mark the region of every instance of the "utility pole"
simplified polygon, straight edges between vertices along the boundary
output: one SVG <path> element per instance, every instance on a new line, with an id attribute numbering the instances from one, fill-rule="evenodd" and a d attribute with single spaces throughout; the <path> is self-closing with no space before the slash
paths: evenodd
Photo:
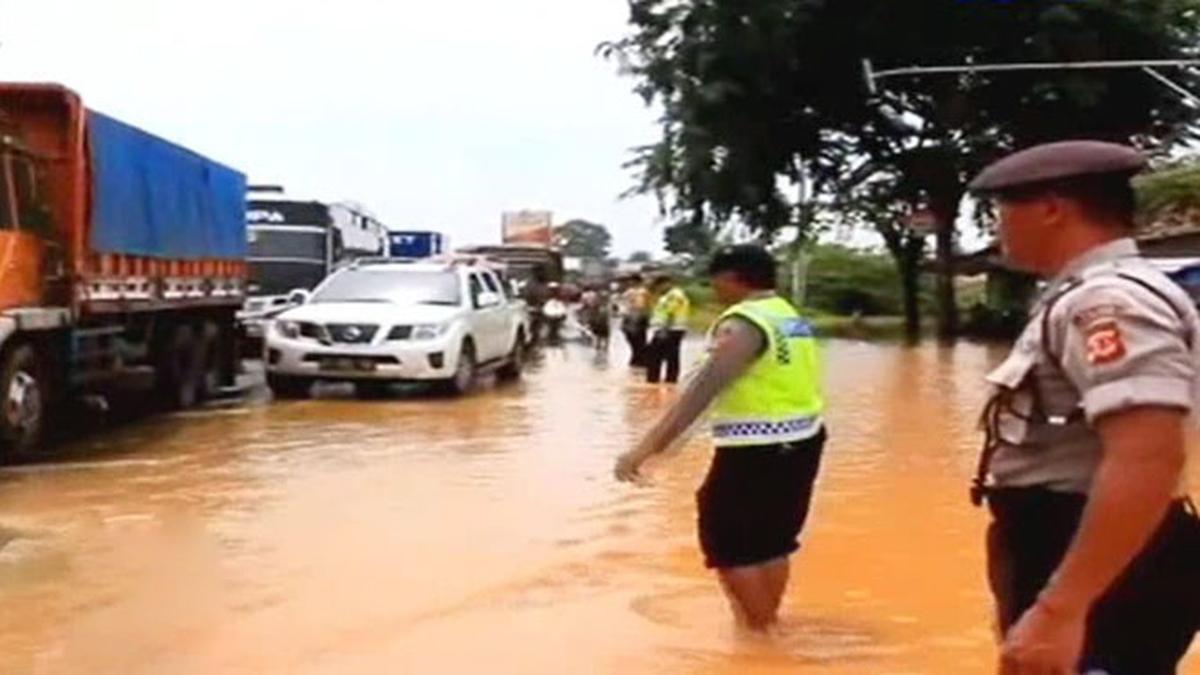
<path id="1" fill-rule="evenodd" d="M 798 202 L 796 212 L 796 237 L 791 246 L 789 266 L 790 286 L 790 299 L 797 308 L 803 308 L 806 301 L 808 267 L 809 257 L 806 250 L 807 239 L 806 234 L 814 218 L 813 198 L 808 171 L 801 160 L 799 166 L 799 181 Z"/>

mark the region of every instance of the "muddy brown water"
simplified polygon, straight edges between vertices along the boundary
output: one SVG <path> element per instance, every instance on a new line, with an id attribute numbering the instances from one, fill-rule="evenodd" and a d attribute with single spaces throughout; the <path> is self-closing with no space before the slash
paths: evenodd
<path id="1" fill-rule="evenodd" d="M 693 496 L 711 451 L 703 433 L 649 468 L 650 485 L 633 488 L 611 480 L 611 462 L 670 400 L 671 390 L 643 385 L 624 368 L 619 345 L 606 362 L 580 346 L 549 350 L 519 386 L 490 386 L 462 401 L 405 391 L 385 400 L 357 401 L 343 388 L 322 389 L 315 400 L 272 404 L 261 391 L 243 404 L 139 422 L 73 442 L 64 459 L 0 471 L 0 668 L 2 673 L 638 673 L 990 673 L 994 655 L 980 541 L 986 518 L 965 499 L 977 441 L 973 420 L 982 397 L 980 375 L 1001 356 L 1000 348 L 968 344 L 946 347 L 833 342 L 826 346 L 831 437 L 804 550 L 797 556 L 781 635 L 754 641 L 739 635 L 695 548 Z M 1200 673 L 1195 656 L 1183 672 Z"/>

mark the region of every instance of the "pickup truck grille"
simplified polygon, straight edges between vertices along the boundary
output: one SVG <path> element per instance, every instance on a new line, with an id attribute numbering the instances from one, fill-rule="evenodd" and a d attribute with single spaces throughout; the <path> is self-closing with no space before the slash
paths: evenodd
<path id="1" fill-rule="evenodd" d="M 346 344 L 368 344 L 373 340 L 379 329 L 378 325 L 366 324 L 325 324 L 326 332 L 330 340 L 335 343 Z"/>

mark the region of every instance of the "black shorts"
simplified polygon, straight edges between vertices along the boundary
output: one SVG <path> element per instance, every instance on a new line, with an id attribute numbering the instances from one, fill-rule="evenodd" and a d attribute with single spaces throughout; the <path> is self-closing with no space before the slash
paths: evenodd
<path id="1" fill-rule="evenodd" d="M 801 442 L 748 447 L 718 448 L 706 479 L 697 493 L 699 536 L 707 567 L 721 569 L 756 565 L 789 555 L 799 548 L 798 539 L 808 515 L 814 485 L 827 435 L 823 429 L 818 436 Z"/>
<path id="2" fill-rule="evenodd" d="M 1147 546 L 1093 607 L 1089 617 L 1087 638 L 1080 670 L 1086 672 L 1098 671 L 1120 675 L 1168 675 L 1176 672 L 1177 663 L 1184 657 L 1200 624 L 1200 521 L 1181 503 L 1175 503 Z M 988 530 L 988 556 L 989 582 L 996 600 L 1000 627 L 1006 631 L 1034 602 L 1062 560 L 1076 532 L 1087 502 L 1084 495 L 1063 494 L 1036 488 L 996 488 L 988 498 L 994 518 Z"/>

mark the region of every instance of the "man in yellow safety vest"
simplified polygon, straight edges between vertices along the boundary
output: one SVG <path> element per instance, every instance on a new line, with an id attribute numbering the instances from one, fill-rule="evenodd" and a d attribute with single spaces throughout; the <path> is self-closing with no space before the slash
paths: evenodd
<path id="1" fill-rule="evenodd" d="M 748 628 L 762 632 L 775 623 L 789 575 L 789 556 L 799 548 L 797 539 L 805 523 L 826 437 L 817 349 L 811 327 L 790 303 L 776 294 L 776 263 L 767 250 L 754 246 L 732 246 L 719 251 L 708 268 L 718 299 L 730 306 L 712 326 L 708 360 L 673 405 L 634 449 L 619 457 L 615 471 L 619 480 L 636 481 L 642 462 L 668 448 L 711 404 L 712 432 L 717 449 L 708 475 L 697 496 L 700 541 L 707 566 L 715 570 L 738 618 Z"/>
<path id="2" fill-rule="evenodd" d="M 682 344 L 686 334 L 691 311 L 690 300 L 684 291 L 673 283 L 671 276 L 663 275 L 653 280 L 652 291 L 658 297 L 650 318 L 651 339 L 646 349 L 647 382 L 654 384 L 663 381 L 665 368 L 665 382 L 674 384 L 678 381 L 680 373 Z"/>

